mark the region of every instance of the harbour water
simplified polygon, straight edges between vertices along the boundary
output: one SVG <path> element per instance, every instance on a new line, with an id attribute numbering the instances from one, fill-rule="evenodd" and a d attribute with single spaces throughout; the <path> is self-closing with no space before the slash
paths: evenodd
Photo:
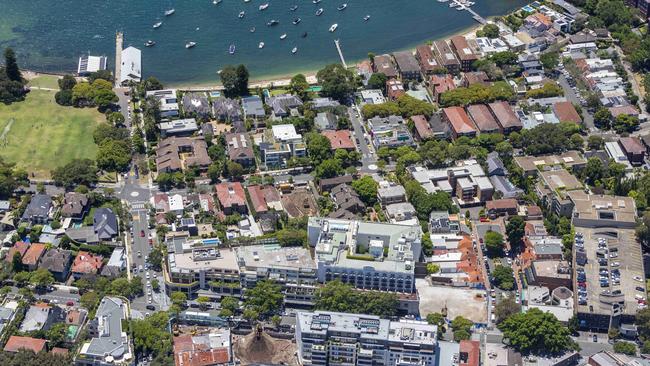
<path id="1" fill-rule="evenodd" d="M 248 67 L 253 80 L 317 69 L 328 63 L 340 61 L 333 41 L 338 38 L 348 63 L 365 58 L 369 51 L 378 54 L 407 48 L 429 40 L 441 38 L 476 25 L 470 13 L 457 10 L 435 0 L 323 0 L 316 5 L 310 0 L 224 0 L 215 6 L 212 0 L 59 0 L 55 2 L 42 0 L 0 0 L 0 48 L 11 46 L 17 51 L 22 66 L 33 70 L 58 72 L 75 71 L 78 56 L 85 53 L 108 56 L 110 65 L 114 60 L 115 31 L 125 32 L 125 46 L 132 45 L 143 50 L 143 74 L 156 76 L 166 83 L 183 85 L 212 83 L 218 80 L 217 71 L 227 64 L 245 63 Z M 526 4 L 525 0 L 475 0 L 474 10 L 484 17 L 501 15 Z M 143 47 L 147 40 L 156 41 L 155 47 Z M 165 16 L 164 11 L 172 8 L 176 10 L 172 16 Z M 344 1 L 349 4 L 343 11 L 336 10 Z M 335 32 L 327 31 L 333 23 L 339 24 Z M 196 47 L 185 49 L 185 43 L 196 42 Z M 272 18 L 280 22 L 274 26 L 266 25 Z M 236 45 L 236 53 L 229 54 L 230 44 Z M 259 11 L 259 5 L 269 3 L 267 10 Z M 314 15 L 318 8 L 324 8 L 321 16 Z M 163 24 L 155 30 L 152 26 L 160 20 Z M 302 22 L 294 26 L 293 19 L 300 17 Z M 298 5 L 297 11 L 290 12 L 292 5 Z M 246 13 L 242 19 L 237 16 L 242 11 Z M 257 47 L 260 42 L 265 42 L 264 48 Z M 370 20 L 364 21 L 365 15 L 370 15 Z M 280 36 L 285 33 L 287 37 L 281 41 Z"/>

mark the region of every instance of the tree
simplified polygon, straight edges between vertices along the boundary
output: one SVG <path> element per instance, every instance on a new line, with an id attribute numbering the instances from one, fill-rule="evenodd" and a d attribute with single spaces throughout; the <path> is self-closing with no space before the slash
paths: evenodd
<path id="1" fill-rule="evenodd" d="M 513 297 L 510 296 L 498 302 L 496 306 L 494 307 L 494 311 L 497 323 L 500 323 L 512 315 L 517 314 L 521 311 L 521 306 L 517 303 Z"/>
<path id="2" fill-rule="evenodd" d="M 436 325 L 440 327 L 444 326 L 446 323 L 445 316 L 440 313 L 431 313 L 426 316 L 426 322 L 432 325 Z"/>
<path id="3" fill-rule="evenodd" d="M 481 29 L 477 31 L 477 36 L 481 37 L 494 38 L 498 38 L 500 32 L 499 27 L 495 24 L 487 24 Z"/>
<path id="4" fill-rule="evenodd" d="M 223 297 L 220 303 L 221 311 L 220 316 L 224 317 L 228 317 L 233 316 L 238 309 L 239 307 L 239 301 L 235 298 L 231 296 L 226 296 L 224 297 Z"/>
<path id="5" fill-rule="evenodd" d="M 91 73 L 88 78 L 88 79 L 90 83 L 94 83 L 96 80 L 100 80 L 105 81 L 112 84 L 114 80 L 113 76 L 110 70 L 106 69 L 102 70 L 101 70 Z"/>
<path id="6" fill-rule="evenodd" d="M 40 268 L 30 274 L 30 282 L 37 287 L 43 287 L 48 286 L 54 283 L 54 278 L 50 271 L 44 268 Z"/>
<path id="7" fill-rule="evenodd" d="M 315 166 L 320 165 L 323 161 L 328 159 L 332 157 L 331 143 L 328 138 L 323 135 L 316 133 L 311 133 L 306 136 L 307 146 L 306 146 L 308 155 Z"/>
<path id="8" fill-rule="evenodd" d="M 97 183 L 98 179 L 97 174 L 98 170 L 95 162 L 89 159 L 74 159 L 63 166 L 55 168 L 51 173 L 52 178 L 57 185 L 69 188 L 80 185 L 91 186 Z"/>
<path id="9" fill-rule="evenodd" d="M 284 229 L 276 232 L 276 238 L 282 247 L 297 247 L 304 246 L 308 244 L 308 239 L 307 234 L 305 230 L 298 230 Z"/>
<path id="10" fill-rule="evenodd" d="M 611 126 L 612 118 L 613 118 L 611 113 L 608 108 L 602 107 L 601 106 L 594 114 L 594 121 L 595 125 L 601 128 L 605 129 L 609 129 Z"/>
<path id="11" fill-rule="evenodd" d="M 154 291 L 158 292 L 160 290 L 160 286 L 159 282 L 157 278 L 153 278 L 151 281 L 151 285 L 153 290 Z"/>
<path id="12" fill-rule="evenodd" d="M 207 172 L 207 176 L 210 178 L 212 183 L 217 183 L 221 176 L 223 171 L 223 163 L 220 161 L 214 161 L 208 168 Z"/>
<path id="13" fill-rule="evenodd" d="M 74 76 L 69 74 L 65 74 L 62 78 L 57 80 L 58 85 L 61 91 L 71 91 L 76 84 L 77 84 L 76 80 Z"/>
<path id="14" fill-rule="evenodd" d="M 633 342 L 622 341 L 618 341 L 614 343 L 613 348 L 616 353 L 620 353 L 628 355 L 635 356 L 636 354 L 636 347 Z"/>
<path id="15" fill-rule="evenodd" d="M 210 298 L 206 296 L 199 296 L 196 301 L 202 309 L 205 309 L 207 305 L 210 301 Z"/>
<path id="16" fill-rule="evenodd" d="M 306 79 L 305 75 L 301 74 L 296 74 L 298 75 L 293 76 L 291 80 L 289 85 L 289 89 L 291 93 L 298 96 L 304 101 L 308 100 L 309 96 L 309 84 Z"/>
<path id="17" fill-rule="evenodd" d="M 161 90 L 165 87 L 163 85 L 157 78 L 150 76 L 143 82 L 144 90 L 147 91 Z"/>
<path id="18" fill-rule="evenodd" d="M 321 179 L 332 178 L 341 175 L 343 172 L 343 168 L 341 164 L 341 161 L 337 159 L 331 158 L 332 159 L 327 159 L 321 162 L 316 168 L 315 172 L 315 176 Z"/>
<path id="19" fill-rule="evenodd" d="M 240 180 L 244 174 L 245 173 L 244 169 L 242 165 L 236 162 L 229 160 L 227 162 L 227 171 L 228 175 L 231 180 Z"/>
<path id="20" fill-rule="evenodd" d="M 46 338 L 49 342 L 51 347 L 59 347 L 63 345 L 66 341 L 68 325 L 65 323 L 55 323 L 47 330 L 46 334 Z"/>
<path id="21" fill-rule="evenodd" d="M 22 271 L 23 269 L 22 258 L 22 254 L 21 256 L 20 252 L 16 251 L 13 255 L 12 260 L 12 270 L 14 273 L 18 273 Z"/>
<path id="22" fill-rule="evenodd" d="M 71 106 L 73 105 L 72 96 L 72 91 L 70 90 L 61 90 L 55 93 L 55 102 L 60 105 L 65 106 Z"/>
<path id="23" fill-rule="evenodd" d="M 93 137 L 95 144 L 99 145 L 108 140 L 124 140 L 129 138 L 129 130 L 125 128 L 116 127 L 106 123 L 103 123 L 98 125 L 93 133 Z"/>
<path id="24" fill-rule="evenodd" d="M 619 134 L 626 132 L 631 132 L 635 131 L 638 127 L 640 123 L 638 117 L 633 116 L 625 114 L 620 114 L 614 119 L 613 123 L 613 127 L 615 131 Z"/>
<path id="25" fill-rule="evenodd" d="M 238 65 L 236 70 L 237 74 L 238 82 L 239 95 L 242 96 L 248 95 L 248 91 L 249 73 L 245 65 L 241 64 L 239 65 Z"/>
<path id="26" fill-rule="evenodd" d="M 13 276 L 13 281 L 17 282 L 17 283 L 19 287 L 23 286 L 29 282 L 31 278 L 30 272 L 22 271 L 17 273 Z M 15 255 L 14 258 L 16 258 Z"/>
<path id="27" fill-rule="evenodd" d="M 318 81 L 322 87 L 321 93 L 323 96 L 330 97 L 343 103 L 347 97 L 355 90 L 354 75 L 351 71 L 346 69 L 340 64 L 331 64 L 317 72 L 317 77 Z"/>
<path id="28" fill-rule="evenodd" d="M 492 273 L 494 285 L 505 291 L 511 291 L 514 287 L 514 280 L 512 268 L 505 266 L 501 265 L 497 265 L 495 269 L 494 269 Z"/>
<path id="29" fill-rule="evenodd" d="M 115 126 L 119 126 L 124 125 L 125 121 L 125 118 L 123 114 L 119 112 L 108 112 L 106 115 L 107 122 L 114 125 Z"/>
<path id="30" fill-rule="evenodd" d="M 597 135 L 590 135 L 587 141 L 587 145 L 589 150 L 598 150 L 602 149 L 604 145 L 604 141 L 602 137 Z"/>
<path id="31" fill-rule="evenodd" d="M 577 345 L 570 337 L 570 330 L 557 320 L 557 319 L 552 313 L 544 312 L 536 308 L 531 308 L 527 312 L 511 315 L 498 325 L 507 340 L 509 345 L 522 354 L 535 354 L 550 355 L 559 354 L 569 349 L 576 349 Z"/>
<path id="32" fill-rule="evenodd" d="M 368 78 L 368 83 L 367 85 L 369 89 L 378 89 L 384 91 L 386 87 L 386 84 L 388 80 L 387 76 L 383 73 L 373 73 L 369 79 Z"/>
<path id="33" fill-rule="evenodd" d="M 339 280 L 335 280 L 326 283 L 326 285 L 319 288 L 316 293 L 315 308 L 321 310 L 366 314 L 369 314 L 384 317 L 394 316 L 397 312 L 398 300 L 397 296 L 393 293 L 373 291 L 359 291 L 355 290 L 349 285 L 343 283 Z"/>
<path id="34" fill-rule="evenodd" d="M 453 319 L 451 323 L 451 327 L 453 331 L 454 337 L 454 341 L 459 342 L 462 340 L 466 340 L 470 339 L 471 335 L 471 329 L 473 325 L 472 321 L 461 316 L 457 316 L 457 317 Z"/>
<path id="35" fill-rule="evenodd" d="M 163 254 L 160 248 L 156 247 L 150 252 L 148 257 L 148 261 L 153 268 L 158 271 L 162 270 L 162 266 Z"/>
<path id="36" fill-rule="evenodd" d="M 378 187 L 378 183 L 370 176 L 366 176 L 352 181 L 352 187 L 359 196 L 359 197 L 366 205 L 370 206 L 374 205 L 377 199 Z"/>
<path id="37" fill-rule="evenodd" d="M 131 160 L 131 144 L 126 141 L 109 140 L 99 145 L 97 153 L 97 164 L 99 168 L 109 171 L 125 171 L 128 167 Z"/>
<path id="38" fill-rule="evenodd" d="M 520 216 L 511 216 L 508 220 L 506 227 L 506 234 L 508 238 L 511 248 L 516 248 L 520 247 L 523 243 L 523 239 L 525 232 L 525 220 Z"/>
<path id="39" fill-rule="evenodd" d="M 223 68 L 220 74 L 221 82 L 224 87 L 224 94 L 229 98 L 246 95 L 248 94 L 248 84 L 249 74 L 244 64 L 237 65 L 239 66 L 228 65 Z"/>
<path id="40" fill-rule="evenodd" d="M 263 280 L 256 283 L 255 287 L 246 291 L 245 310 L 252 310 L 260 316 L 264 317 L 277 314 L 282 305 L 284 297 L 281 290 L 281 286 L 270 280 Z"/>
<path id="41" fill-rule="evenodd" d="M 500 255 L 503 251 L 504 245 L 503 237 L 499 232 L 489 231 L 485 234 L 484 239 L 485 245 L 487 250 L 491 255 L 496 256 Z"/>
<path id="42" fill-rule="evenodd" d="M 187 301 L 187 295 L 184 293 L 179 291 L 175 291 L 171 293 L 170 298 L 171 301 L 173 305 L 175 305 L 179 307 L 183 307 L 184 306 L 186 301 Z"/>
<path id="43" fill-rule="evenodd" d="M 130 329 L 133 339 L 133 343 L 137 354 L 159 356 L 166 356 L 172 353 L 172 334 L 167 331 L 169 319 L 167 312 L 154 312 L 152 315 L 142 320 L 134 319 L 130 321 Z"/>
<path id="44" fill-rule="evenodd" d="M 80 298 L 80 304 L 85 308 L 90 309 L 94 309 L 97 304 L 98 304 L 100 298 L 96 291 L 89 291 L 84 293 L 83 293 Z"/>
<path id="45" fill-rule="evenodd" d="M 439 272 L 440 272 L 440 267 L 438 264 L 430 263 L 426 265 L 427 271 L 427 273 L 430 274 L 435 274 Z"/>
<path id="46" fill-rule="evenodd" d="M 555 52 L 549 52 L 545 53 L 542 53 L 540 57 L 540 61 L 542 65 L 547 72 L 555 70 L 559 64 L 559 53 Z"/>
<path id="47" fill-rule="evenodd" d="M 15 53 L 12 48 L 6 48 L 4 52 L 5 66 L 4 68 L 7 78 L 11 81 L 23 83 L 22 75 L 18 66 Z"/>

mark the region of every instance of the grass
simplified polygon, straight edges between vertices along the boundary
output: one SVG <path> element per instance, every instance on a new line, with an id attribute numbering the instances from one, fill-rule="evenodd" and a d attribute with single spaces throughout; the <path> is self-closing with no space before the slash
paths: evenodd
<path id="1" fill-rule="evenodd" d="M 54 100 L 54 91 L 32 90 L 27 96 L 26 101 L 5 105 L 0 104 L 0 156 L 8 161 L 16 163 L 18 167 L 24 168 L 32 177 L 41 179 L 48 178 L 50 170 L 56 167 L 61 166 L 76 158 L 87 158 L 94 159 L 97 151 L 92 135 L 95 128 L 105 118 L 95 109 L 87 108 L 83 109 L 58 106 Z M 3 139 L 3 132 L 9 123 L 12 123 Z"/>
<path id="2" fill-rule="evenodd" d="M 52 89 L 59 89 L 58 82 L 59 77 L 54 75 L 40 75 L 30 80 L 28 84 L 31 87 L 38 87 Z"/>

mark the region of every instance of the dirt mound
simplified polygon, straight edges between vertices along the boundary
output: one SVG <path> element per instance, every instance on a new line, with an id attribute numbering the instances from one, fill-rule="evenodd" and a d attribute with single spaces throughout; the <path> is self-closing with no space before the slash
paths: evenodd
<path id="1" fill-rule="evenodd" d="M 254 332 L 245 336 L 237 338 L 234 343 L 234 348 L 235 356 L 240 360 L 242 365 L 265 363 L 293 365 L 297 365 L 296 359 L 294 355 L 296 349 L 295 344 L 288 340 L 276 339 L 263 332 L 258 339 Z"/>

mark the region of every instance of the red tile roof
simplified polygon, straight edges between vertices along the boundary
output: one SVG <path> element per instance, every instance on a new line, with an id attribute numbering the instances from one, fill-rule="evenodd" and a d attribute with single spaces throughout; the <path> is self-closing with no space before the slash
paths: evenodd
<path id="1" fill-rule="evenodd" d="M 100 256 L 96 256 L 88 252 L 83 251 L 79 251 L 77 256 L 74 261 L 72 267 L 72 272 L 75 273 L 89 274 L 93 274 L 97 273 L 102 266 L 102 262 L 103 258 Z"/>
<path id="2" fill-rule="evenodd" d="M 478 59 L 478 56 L 473 52 L 469 46 L 465 37 L 459 35 L 451 38 L 450 40 L 452 45 L 456 52 L 456 54 L 461 61 L 473 61 Z"/>
<path id="3" fill-rule="evenodd" d="M 467 107 L 467 111 L 469 115 L 472 119 L 475 124 L 481 132 L 495 132 L 501 129 L 496 120 L 492 115 L 489 109 L 486 105 L 478 104 L 476 105 L 471 105 Z"/>
<path id="4" fill-rule="evenodd" d="M 581 123 L 582 120 L 572 103 L 568 101 L 563 102 L 559 102 L 554 104 L 553 109 L 555 114 L 560 122 L 573 122 L 577 124 Z"/>
<path id="5" fill-rule="evenodd" d="M 355 145 L 352 139 L 351 134 L 349 130 L 339 130 L 337 131 L 327 130 L 320 133 L 330 140 L 332 150 L 341 149 L 348 149 L 353 150 L 355 149 Z"/>
<path id="6" fill-rule="evenodd" d="M 460 355 L 460 359 L 459 366 L 478 366 L 480 359 L 480 343 L 477 341 L 465 340 L 461 340 L 459 349 Z"/>
<path id="7" fill-rule="evenodd" d="M 11 336 L 7 342 L 5 346 L 4 351 L 9 352 L 17 352 L 22 349 L 30 350 L 36 353 L 40 352 L 44 350 L 46 345 L 46 340 L 29 337 L 15 336 Z"/>
<path id="8" fill-rule="evenodd" d="M 450 90 L 452 90 L 456 88 L 451 75 L 448 74 L 443 76 L 437 75 L 432 75 L 430 80 L 430 84 L 432 87 L 435 95 L 438 95 Z"/>
<path id="9" fill-rule="evenodd" d="M 443 113 L 446 117 L 455 133 L 460 135 L 465 134 L 476 133 L 476 129 L 474 125 L 465 111 L 462 107 L 449 107 L 443 109 Z"/>
<path id="10" fill-rule="evenodd" d="M 12 262 L 14 256 L 16 252 L 20 253 L 21 257 L 22 258 L 25 254 L 27 251 L 29 247 L 29 243 L 18 241 L 10 249 L 5 257 L 5 261 L 10 262 Z"/>
<path id="11" fill-rule="evenodd" d="M 497 200 L 494 200 L 486 202 L 486 208 L 487 210 L 491 210 L 516 209 L 517 207 L 517 200 L 515 199 L 501 199 Z"/>
<path id="12" fill-rule="evenodd" d="M 418 59 L 421 68 L 423 72 L 432 71 L 439 66 L 437 62 L 434 57 L 432 49 L 429 45 L 421 45 L 416 47 L 416 55 Z"/>
<path id="13" fill-rule="evenodd" d="M 242 185 L 238 182 L 226 182 L 218 184 L 215 186 L 218 199 L 223 208 L 229 208 L 235 206 L 245 206 L 245 193 Z"/>
<path id="14" fill-rule="evenodd" d="M 632 116 L 638 116 L 639 112 L 634 106 L 630 105 L 625 105 L 627 106 L 619 106 L 608 108 L 611 113 L 613 117 L 617 117 L 619 115 L 624 114 Z"/>
<path id="15" fill-rule="evenodd" d="M 510 106 L 507 102 L 503 101 L 488 103 L 489 108 L 496 118 L 497 122 L 500 124 L 503 129 L 519 128 L 523 128 L 523 125 Z"/>
<path id="16" fill-rule="evenodd" d="M 247 187 L 252 207 L 256 213 L 262 213 L 268 211 L 268 207 L 265 200 L 264 195 L 262 191 L 261 186 L 257 185 L 253 185 Z"/>
<path id="17" fill-rule="evenodd" d="M 174 354 L 175 364 L 178 366 L 204 366 L 222 364 L 227 364 L 230 360 L 228 349 L 224 347 L 216 348 L 209 348 L 205 343 L 193 342 L 191 335 L 184 335 L 182 336 L 174 337 Z"/>
<path id="18" fill-rule="evenodd" d="M 69 350 L 64 348 L 54 347 L 50 352 L 53 354 L 63 355 L 64 356 L 68 354 L 69 352 Z"/>
<path id="19" fill-rule="evenodd" d="M 27 265 L 37 265 L 39 260 L 45 252 L 46 248 L 46 244 L 37 243 L 33 243 L 29 248 L 23 256 L 22 264 Z"/>
<path id="20" fill-rule="evenodd" d="M 411 119 L 413 122 L 416 130 L 421 139 L 425 139 L 431 137 L 433 133 L 431 126 L 425 116 L 421 115 L 411 116 Z"/>
<path id="21" fill-rule="evenodd" d="M 619 139 L 619 143 L 625 152 L 629 154 L 644 155 L 646 151 L 646 149 L 638 138 L 634 137 L 623 137 Z"/>

